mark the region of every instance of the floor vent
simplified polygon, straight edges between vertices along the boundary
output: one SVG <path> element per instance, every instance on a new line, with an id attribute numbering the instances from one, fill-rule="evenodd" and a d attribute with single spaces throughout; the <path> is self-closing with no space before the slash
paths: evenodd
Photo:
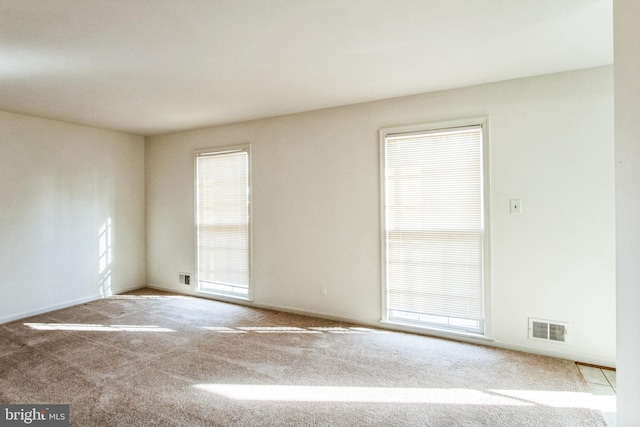
<path id="1" fill-rule="evenodd" d="M 529 339 L 544 341 L 550 341 L 560 343 L 566 343 L 568 336 L 568 323 L 564 322 L 544 320 L 542 319 L 529 318 Z"/>

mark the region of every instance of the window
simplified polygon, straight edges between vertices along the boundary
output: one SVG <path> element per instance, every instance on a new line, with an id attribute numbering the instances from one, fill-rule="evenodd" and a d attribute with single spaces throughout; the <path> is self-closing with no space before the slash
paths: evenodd
<path id="1" fill-rule="evenodd" d="M 196 198 L 197 258 L 198 290 L 231 297 L 249 299 L 250 271 L 250 208 L 249 147 L 238 148 L 196 153 Z"/>
<path id="2" fill-rule="evenodd" d="M 485 211 L 485 191 L 483 126 L 479 125 L 403 130 L 382 130 L 381 135 L 383 170 L 383 264 L 384 296 L 383 320 L 410 325 L 478 333 L 484 333 L 485 315 L 484 303 L 487 239 Z"/>

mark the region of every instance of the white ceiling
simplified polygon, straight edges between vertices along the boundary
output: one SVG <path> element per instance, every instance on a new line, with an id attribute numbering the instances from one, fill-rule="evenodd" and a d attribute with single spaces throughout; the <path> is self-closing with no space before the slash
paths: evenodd
<path id="1" fill-rule="evenodd" d="M 55 0 L 0 0 L 0 110 L 147 135 L 297 112 L 541 74 L 612 64 L 613 56 L 612 0 Z"/>

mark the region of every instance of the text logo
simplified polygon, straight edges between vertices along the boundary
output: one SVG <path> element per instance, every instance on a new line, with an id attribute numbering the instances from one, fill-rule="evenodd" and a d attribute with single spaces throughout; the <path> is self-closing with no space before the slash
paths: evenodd
<path id="1" fill-rule="evenodd" d="M 32 404 L 0 404 L 0 427 L 21 426 L 54 427 L 69 427 L 69 405 L 61 404 L 50 405 Z"/>

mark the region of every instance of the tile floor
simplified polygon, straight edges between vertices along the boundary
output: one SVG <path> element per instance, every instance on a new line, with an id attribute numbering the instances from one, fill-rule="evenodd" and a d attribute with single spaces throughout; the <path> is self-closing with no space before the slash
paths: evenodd
<path id="1" fill-rule="evenodd" d="M 591 392 L 595 396 L 616 396 L 616 370 L 606 369 L 577 364 L 577 366 Z M 607 412 L 603 411 L 603 414 L 610 427 L 616 427 L 616 416 L 615 412 Z"/>

